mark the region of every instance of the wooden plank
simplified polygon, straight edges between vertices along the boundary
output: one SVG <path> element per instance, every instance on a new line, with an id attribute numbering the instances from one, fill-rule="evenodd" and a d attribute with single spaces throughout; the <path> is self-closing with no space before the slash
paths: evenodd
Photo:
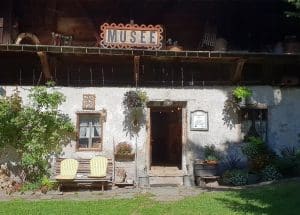
<path id="1" fill-rule="evenodd" d="M 242 77 L 243 68 L 246 61 L 246 59 L 239 59 L 233 69 L 233 73 L 231 79 L 232 83 L 235 84 L 236 84 L 241 81 Z"/>
<path id="2" fill-rule="evenodd" d="M 139 76 L 140 60 L 140 56 L 134 56 L 134 79 L 136 86 L 137 87 L 139 80 Z"/>
<path id="3" fill-rule="evenodd" d="M 41 64 L 42 71 L 44 75 L 46 80 L 50 80 L 52 79 L 52 75 L 50 71 L 50 68 L 47 56 L 48 55 L 44 52 L 37 52 L 37 54 L 40 60 Z"/>

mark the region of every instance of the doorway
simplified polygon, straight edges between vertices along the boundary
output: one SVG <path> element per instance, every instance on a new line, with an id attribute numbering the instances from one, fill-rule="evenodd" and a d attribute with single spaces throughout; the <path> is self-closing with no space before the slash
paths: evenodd
<path id="1" fill-rule="evenodd" d="M 170 107 L 151 107 L 150 110 L 151 127 L 150 146 L 150 154 L 151 166 L 175 166 L 181 169 L 182 157 L 182 108 L 169 106 Z"/>

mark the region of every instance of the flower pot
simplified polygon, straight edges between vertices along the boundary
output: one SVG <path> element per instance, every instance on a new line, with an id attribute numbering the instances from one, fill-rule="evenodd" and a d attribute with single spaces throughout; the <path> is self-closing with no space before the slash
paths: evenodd
<path id="1" fill-rule="evenodd" d="M 218 163 L 213 163 L 199 162 L 195 162 L 194 165 L 194 173 L 196 177 L 198 176 L 202 177 L 207 176 L 216 176 L 217 174 L 218 167 Z"/>
<path id="2" fill-rule="evenodd" d="M 246 100 L 247 99 L 243 98 L 242 99 L 238 101 L 238 106 L 241 107 L 245 107 L 246 105 Z"/>
<path id="3" fill-rule="evenodd" d="M 127 162 L 134 161 L 135 157 L 135 156 L 134 152 L 133 154 L 115 154 L 115 161 L 123 162 Z"/>

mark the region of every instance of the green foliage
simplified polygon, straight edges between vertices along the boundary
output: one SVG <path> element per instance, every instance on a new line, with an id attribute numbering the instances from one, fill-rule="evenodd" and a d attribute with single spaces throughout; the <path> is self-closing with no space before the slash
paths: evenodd
<path id="1" fill-rule="evenodd" d="M 262 178 L 264 181 L 268 181 L 277 180 L 281 178 L 282 176 L 278 171 L 273 165 L 269 165 L 265 167 L 266 168 L 262 170 Z"/>
<path id="2" fill-rule="evenodd" d="M 56 182 L 52 181 L 46 176 L 44 176 L 41 181 L 41 187 L 45 187 L 48 189 L 46 190 L 51 190 L 56 189 L 58 184 Z"/>
<path id="3" fill-rule="evenodd" d="M 252 96 L 252 91 L 248 88 L 244 86 L 239 86 L 235 88 L 232 93 L 233 93 L 233 95 L 237 100 L 238 101 L 242 101 L 240 100 L 244 99 L 248 98 Z"/>
<path id="4" fill-rule="evenodd" d="M 146 121 L 145 118 L 145 109 L 148 98 L 146 92 L 138 90 L 134 91 L 132 90 L 130 91 L 129 91 L 124 94 L 124 98 L 122 103 L 124 107 L 124 112 L 125 118 L 123 122 L 124 127 L 124 131 L 125 131 L 132 137 L 140 131 L 141 127 L 143 127 Z"/>
<path id="5" fill-rule="evenodd" d="M 283 147 L 280 152 L 280 156 L 276 157 L 276 158 L 273 163 L 276 169 L 284 176 L 290 177 L 293 176 L 300 176 L 300 151 L 295 149 L 294 147 Z"/>
<path id="6" fill-rule="evenodd" d="M 266 146 L 264 142 L 261 138 L 257 137 L 254 137 L 252 136 L 247 139 L 249 140 L 246 140 L 246 144 L 242 147 L 242 151 L 247 157 L 251 159 L 255 159 L 258 155 L 264 154 L 266 151 Z"/>
<path id="7" fill-rule="evenodd" d="M 58 110 L 58 106 L 62 104 L 65 100 L 64 94 L 55 91 L 51 88 L 41 86 L 30 89 L 29 99 L 32 105 L 26 106 L 23 105 L 17 92 L 11 98 L 4 98 L 0 100 L 0 146 L 12 145 L 20 155 L 21 159 L 21 165 L 26 174 L 26 179 L 31 182 L 37 181 L 44 175 L 48 174 L 48 160 L 51 154 L 55 154 L 61 152 L 63 144 L 68 143 L 74 134 L 74 127 L 68 116 L 63 114 Z"/>
<path id="8" fill-rule="evenodd" d="M 38 190 L 41 186 L 41 181 L 36 181 L 38 182 L 27 182 L 23 184 L 20 190 L 22 192 L 30 191 L 34 191 Z"/>
<path id="9" fill-rule="evenodd" d="M 20 138 L 20 132 L 22 128 L 22 125 L 18 122 L 18 117 L 22 109 L 21 105 L 22 101 L 19 95 L 17 89 L 12 96 L 3 98 L 0 98 L 0 148 L 5 146 L 7 144 L 16 145 Z"/>
<path id="10" fill-rule="evenodd" d="M 146 103 L 148 100 L 148 98 L 146 92 L 138 90 L 134 91 L 133 90 L 125 93 L 123 101 L 123 104 L 125 108 L 131 109 L 139 107 L 145 107 Z"/>
<path id="11" fill-rule="evenodd" d="M 258 172 L 262 170 L 264 168 L 269 164 L 270 164 L 273 158 L 273 154 L 269 151 L 268 152 L 268 148 L 266 144 L 260 137 L 257 137 L 249 136 L 246 143 L 242 148 L 242 151 L 247 157 L 250 162 L 251 167 L 251 171 Z"/>
<path id="12" fill-rule="evenodd" d="M 293 17 L 300 18 L 300 0 L 287 0 L 293 7 L 294 5 L 294 10 L 292 11 L 286 11 L 285 13 L 287 17 Z"/>
<path id="13" fill-rule="evenodd" d="M 132 152 L 132 146 L 126 142 L 120 142 L 116 147 L 116 154 L 131 154 Z"/>
<path id="14" fill-rule="evenodd" d="M 248 173 L 246 171 L 235 169 L 231 170 L 228 170 L 223 174 L 222 179 L 225 184 L 231 184 L 229 185 L 239 186 L 246 185 L 247 183 L 248 177 Z"/>
<path id="15" fill-rule="evenodd" d="M 219 159 L 219 155 L 214 145 L 208 145 L 204 146 L 204 157 L 205 161 L 218 161 Z"/>

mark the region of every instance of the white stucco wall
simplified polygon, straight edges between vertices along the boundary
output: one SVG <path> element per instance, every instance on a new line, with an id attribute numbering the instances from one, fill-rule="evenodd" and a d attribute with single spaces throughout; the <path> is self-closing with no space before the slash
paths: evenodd
<path id="1" fill-rule="evenodd" d="M 183 89 L 149 88 L 141 89 L 147 92 L 150 101 L 162 100 L 169 99 L 175 101 L 187 101 L 187 153 L 183 155 L 183 168 L 186 172 L 186 164 L 192 166 L 192 161 L 195 157 L 199 157 L 198 153 L 201 153 L 201 147 L 208 144 L 215 144 L 219 150 L 225 150 L 233 146 L 239 145 L 240 140 L 240 124 L 225 122 L 223 110 L 228 93 L 230 93 L 233 87 L 223 87 L 206 87 L 194 89 Z M 96 94 L 96 110 L 107 109 L 107 119 L 104 124 L 103 135 L 103 152 L 76 152 L 75 147 L 75 142 L 70 143 L 64 150 L 64 157 L 89 158 L 97 154 L 102 154 L 108 156 L 112 156 L 113 144 L 123 141 L 128 141 L 134 146 L 136 140 L 129 137 L 123 130 L 123 124 L 124 117 L 122 103 L 124 93 L 133 88 L 99 87 L 56 87 L 56 89 L 64 93 L 67 98 L 66 102 L 61 106 L 61 110 L 69 115 L 73 122 L 76 123 L 76 111 L 82 111 L 82 94 Z M 253 96 L 256 101 L 267 104 L 268 108 L 268 142 L 273 147 L 279 148 L 283 145 L 290 144 L 298 147 L 300 143 L 300 88 L 278 88 L 267 86 L 256 86 L 251 88 L 253 91 Z M 195 110 L 203 110 L 208 112 L 209 116 L 209 131 L 190 131 L 190 112 Z M 139 170 L 142 172 L 146 164 L 146 151 L 145 147 L 147 134 L 144 127 L 140 132 L 137 138 L 138 148 L 138 158 Z M 24 99 L 25 103 L 28 102 L 26 98 L 30 87 L 19 87 L 21 95 Z M 12 93 L 15 87 L 5 87 L 8 96 Z M 193 172 L 190 167 L 188 172 Z"/>

